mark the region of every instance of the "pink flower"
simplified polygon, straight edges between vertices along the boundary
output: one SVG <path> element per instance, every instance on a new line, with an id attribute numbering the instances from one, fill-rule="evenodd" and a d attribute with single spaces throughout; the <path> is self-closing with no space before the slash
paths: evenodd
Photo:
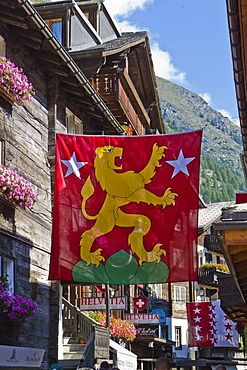
<path id="1" fill-rule="evenodd" d="M 30 298 L 25 298 L 19 295 L 11 295 L 9 292 L 9 285 L 6 277 L 1 275 L 0 280 L 0 313 L 1 317 L 5 317 L 14 321 L 21 322 L 26 322 L 30 317 L 36 313 L 37 309 L 37 303 Z"/>
<path id="2" fill-rule="evenodd" d="M 0 57 L 0 83 L 5 91 L 11 95 L 14 95 L 15 99 L 22 104 L 24 104 L 25 100 L 30 100 L 34 93 L 32 84 L 28 82 L 27 76 L 24 75 L 22 67 L 19 69 L 15 64 L 11 62 L 4 57 Z"/>
<path id="3" fill-rule="evenodd" d="M 134 324 L 131 322 L 123 320 L 119 317 L 118 319 L 111 315 L 110 318 L 110 334 L 112 338 L 121 339 L 125 341 L 132 341 L 135 339 L 136 335 L 136 330 Z M 106 314 L 99 311 L 95 312 L 90 311 L 88 314 L 91 318 L 98 322 L 103 326 L 106 327 Z"/>
<path id="4" fill-rule="evenodd" d="M 37 197 L 36 193 L 30 181 L 17 174 L 17 172 L 5 167 L 0 166 L 0 196 L 16 204 L 25 209 L 32 206 Z"/>

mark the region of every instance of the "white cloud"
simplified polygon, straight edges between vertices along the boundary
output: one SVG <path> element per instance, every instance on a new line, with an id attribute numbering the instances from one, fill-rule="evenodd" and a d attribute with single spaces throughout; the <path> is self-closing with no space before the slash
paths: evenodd
<path id="1" fill-rule="evenodd" d="M 172 61 L 172 59 L 170 55 L 167 51 L 163 51 L 159 46 L 158 43 L 153 43 L 151 46 L 152 57 L 156 76 L 166 79 L 179 84 L 186 84 L 186 74 L 185 72 L 181 72 L 180 70 L 176 68 Z"/>
<path id="2" fill-rule="evenodd" d="M 223 116 L 228 118 L 234 123 L 239 126 L 240 126 L 240 122 L 238 117 L 231 117 L 231 115 L 227 110 L 223 109 L 217 109 Z"/>
<path id="3" fill-rule="evenodd" d="M 134 32 L 143 31 L 143 28 L 139 28 L 135 25 L 131 23 L 127 20 L 123 20 L 125 21 L 118 21 L 117 24 L 118 29 L 122 32 Z"/>
<path id="4" fill-rule="evenodd" d="M 143 9 L 145 6 L 154 2 L 154 0 L 105 0 L 104 4 L 106 7 L 111 16 L 116 16 L 120 15 L 123 16 L 127 16 L 136 10 L 141 9 Z"/>
<path id="5" fill-rule="evenodd" d="M 203 99 L 210 105 L 212 102 L 211 94 L 206 92 L 204 93 L 199 94 L 199 96 Z"/>

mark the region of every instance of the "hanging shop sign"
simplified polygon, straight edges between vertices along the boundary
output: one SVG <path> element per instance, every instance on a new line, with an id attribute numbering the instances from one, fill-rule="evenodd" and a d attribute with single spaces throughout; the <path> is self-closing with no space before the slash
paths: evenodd
<path id="1" fill-rule="evenodd" d="M 142 323 L 147 324 L 145 323 L 155 324 L 159 324 L 160 322 L 160 318 L 158 313 L 154 314 L 148 313 L 138 313 L 134 314 L 130 313 L 125 313 L 124 319 L 128 321 L 130 321 L 137 324 Z"/>
<path id="2" fill-rule="evenodd" d="M 106 298 L 104 297 L 87 297 L 81 299 L 81 304 L 80 309 L 83 310 L 105 310 L 106 308 Z M 112 297 L 109 299 L 109 303 L 110 309 L 123 310 L 127 309 L 126 308 L 126 297 Z"/>
<path id="3" fill-rule="evenodd" d="M 159 337 L 159 325 L 148 325 L 142 324 L 140 325 L 135 325 L 136 327 L 136 338 L 139 339 L 152 340 Z"/>
<path id="4" fill-rule="evenodd" d="M 133 304 L 136 309 L 136 310 L 141 311 L 142 311 L 146 308 L 147 304 L 147 298 L 142 296 L 138 296 L 138 297 L 133 298 Z"/>
<path id="5" fill-rule="evenodd" d="M 106 288 L 105 284 L 100 284 L 102 285 L 96 285 L 96 289 L 98 290 L 102 293 L 106 293 Z"/>
<path id="6" fill-rule="evenodd" d="M 160 318 L 160 324 L 165 324 L 166 322 L 166 312 L 161 308 L 155 308 L 151 310 L 151 313 L 156 314 L 158 313 Z"/>

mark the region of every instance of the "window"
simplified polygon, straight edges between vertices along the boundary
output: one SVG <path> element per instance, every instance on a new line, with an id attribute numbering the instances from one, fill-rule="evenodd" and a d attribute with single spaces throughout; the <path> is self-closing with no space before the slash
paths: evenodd
<path id="1" fill-rule="evenodd" d="M 167 339 L 168 339 L 168 325 L 166 325 L 162 324 L 161 326 L 160 324 L 160 338 Z"/>
<path id="2" fill-rule="evenodd" d="M 5 56 L 6 54 L 6 44 L 4 39 L 0 34 L 0 57 Z"/>
<path id="3" fill-rule="evenodd" d="M 4 158 L 4 140 L 0 139 L 0 165 L 4 165 L 4 161 L 5 163 Z"/>
<path id="4" fill-rule="evenodd" d="M 205 259 L 207 263 L 212 263 L 212 254 L 210 253 L 205 253 Z"/>
<path id="5" fill-rule="evenodd" d="M 2 276 L 6 276 L 8 277 L 8 281 L 10 285 L 10 292 L 13 293 L 14 293 L 14 262 L 13 260 L 9 258 L 4 256 L 0 256 L 0 275 Z"/>
<path id="6" fill-rule="evenodd" d="M 60 18 L 56 19 L 52 19 L 48 20 L 45 21 L 48 26 L 54 34 L 60 43 L 62 43 L 62 19 Z"/>
<path id="7" fill-rule="evenodd" d="M 66 119 L 67 133 L 72 134 L 82 134 L 83 132 L 83 125 L 81 120 L 77 117 L 68 109 L 66 109 Z"/>
<path id="8" fill-rule="evenodd" d="M 183 286 L 174 286 L 174 300 L 175 302 L 186 303 L 186 288 Z"/>
<path id="9" fill-rule="evenodd" d="M 178 349 L 182 349 L 181 331 L 181 327 L 177 326 L 175 328 L 175 348 Z"/>
<path id="10" fill-rule="evenodd" d="M 154 292 L 156 297 L 158 298 L 162 298 L 162 284 L 149 284 L 149 285 L 152 290 L 152 292 Z"/>

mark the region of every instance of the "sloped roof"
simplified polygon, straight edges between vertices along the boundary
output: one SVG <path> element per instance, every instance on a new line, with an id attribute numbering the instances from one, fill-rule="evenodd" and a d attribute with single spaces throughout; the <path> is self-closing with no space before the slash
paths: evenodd
<path id="1" fill-rule="evenodd" d="M 82 51 L 82 53 L 88 53 L 95 52 L 95 50 L 100 50 L 100 53 L 101 52 L 105 51 L 106 53 L 112 51 L 117 52 L 115 51 L 119 51 L 119 49 L 126 48 L 126 46 L 130 47 L 144 41 L 147 36 L 148 35 L 146 31 L 142 31 L 140 32 L 130 32 L 122 33 L 120 37 L 92 47 Z"/>
<path id="2" fill-rule="evenodd" d="M 198 233 L 200 234 L 205 231 L 215 222 L 221 218 L 222 212 L 223 209 L 228 207 L 234 204 L 236 202 L 230 201 L 226 202 L 223 202 L 208 204 L 203 208 L 199 209 L 198 226 Z"/>

